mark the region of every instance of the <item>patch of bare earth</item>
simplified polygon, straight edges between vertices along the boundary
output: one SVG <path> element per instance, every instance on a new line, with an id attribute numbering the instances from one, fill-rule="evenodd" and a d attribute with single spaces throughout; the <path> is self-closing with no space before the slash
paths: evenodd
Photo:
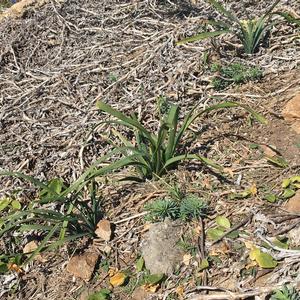
<path id="1" fill-rule="evenodd" d="M 287 234 L 299 224 L 299 213 L 286 212 L 283 199 L 271 204 L 265 200 L 265 193 L 281 194 L 281 180 L 300 173 L 300 138 L 283 118 L 282 111 L 289 100 L 300 91 L 300 47 L 297 28 L 284 24 L 277 25 L 270 33 L 270 46 L 251 56 L 239 56 L 229 47 L 233 37 L 226 36 L 213 42 L 206 41 L 178 47 L 174 43 L 181 38 L 198 32 L 204 19 L 217 16 L 204 1 L 74 1 L 51 1 L 38 10 L 30 6 L 20 19 L 2 20 L 0 24 L 0 169 L 20 171 L 44 180 L 59 176 L 69 183 L 75 179 L 94 161 L 110 149 L 103 136 L 110 134 L 110 127 L 103 126 L 90 134 L 92 128 L 105 117 L 96 110 L 95 103 L 100 99 L 127 113 L 137 111 L 140 119 L 155 131 L 158 125 L 156 117 L 156 98 L 162 94 L 182 107 L 182 116 L 195 104 L 200 109 L 218 101 L 232 100 L 249 105 L 268 119 L 268 125 L 261 125 L 254 121 L 241 108 L 215 112 L 198 120 L 191 128 L 198 138 L 189 146 L 189 150 L 207 156 L 225 167 L 227 172 L 221 176 L 197 162 L 184 163 L 175 171 L 170 172 L 163 180 L 170 182 L 177 182 L 189 193 L 194 193 L 209 203 L 211 209 L 210 216 L 203 221 L 205 230 L 214 227 L 214 216 L 225 215 L 241 233 L 237 238 L 224 237 L 216 244 L 205 238 L 204 253 L 198 245 L 200 237 L 205 236 L 198 221 L 180 224 L 181 237 L 195 248 L 189 263 L 182 263 L 175 274 L 168 277 L 157 292 L 152 295 L 152 299 L 180 298 L 211 299 L 219 291 L 239 295 L 266 295 L 275 287 L 286 283 L 299 281 L 299 253 L 275 249 L 269 250 L 279 263 L 274 269 L 262 269 L 249 260 L 249 250 L 244 247 L 246 241 L 260 246 L 272 237 Z M 163 181 L 134 184 L 116 182 L 112 176 L 108 176 L 103 191 L 105 217 L 117 226 L 111 241 L 85 239 L 67 244 L 55 253 L 45 253 L 44 259 L 29 264 L 21 274 L 0 275 L 0 299 L 85 299 L 88 293 L 106 287 L 113 290 L 113 299 L 130 299 L 136 284 L 111 289 L 107 268 L 131 271 L 132 281 L 136 280 L 135 262 L 141 252 L 140 245 L 147 230 L 142 214 L 144 204 L 167 195 L 168 189 Z M 219 92 L 212 90 L 210 71 L 204 66 L 202 58 L 207 51 L 210 62 L 240 62 L 261 67 L 265 77 L 259 82 L 249 83 Z M 101 255 L 91 280 L 87 282 L 71 276 L 66 269 L 70 258 L 89 248 Z M 26 183 L 6 177 L 0 177 L 0 195 L 7 195 L 21 188 L 20 198 L 27 204 L 36 194 L 35 189 Z M 0 253 L 20 252 L 32 237 L 30 232 L 18 238 L 18 243 L 11 243 L 6 235 L 0 243 Z M 285 168 L 278 167 L 267 160 L 262 146 L 270 146 L 289 163 Z M 249 14 L 259 15 L 269 4 L 261 1 L 243 1 Z M 239 200 L 230 199 L 230 195 L 243 191 L 252 187 L 251 197 Z M 281 9 L 299 11 L 299 1 L 283 1 Z M 202 254 L 211 257 L 209 270 L 199 270 Z M 242 1 L 226 1 L 244 18 L 243 12 L 236 7 Z"/>

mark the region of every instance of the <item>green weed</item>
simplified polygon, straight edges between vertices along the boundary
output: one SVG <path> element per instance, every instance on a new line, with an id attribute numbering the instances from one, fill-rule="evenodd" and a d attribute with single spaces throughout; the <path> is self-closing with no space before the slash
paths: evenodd
<path id="1" fill-rule="evenodd" d="M 161 221 L 167 218 L 171 219 L 175 219 L 179 218 L 180 214 L 180 209 L 178 205 L 177 201 L 176 201 L 169 199 L 159 199 L 157 200 L 152 202 L 144 206 L 144 210 L 149 212 L 149 214 L 144 218 L 147 220 L 154 222 Z"/>
<path id="2" fill-rule="evenodd" d="M 298 28 L 300 25 L 300 18 L 298 18 L 294 17 L 291 13 L 287 12 L 275 12 L 274 14 L 280 15 L 282 17 L 290 24 L 292 25 L 296 25 Z"/>
<path id="3" fill-rule="evenodd" d="M 218 90 L 222 90 L 233 84 L 240 84 L 261 79 L 263 75 L 262 71 L 256 67 L 248 67 L 242 64 L 238 63 L 235 63 L 224 66 L 217 64 L 213 64 L 211 67 L 211 71 L 218 74 L 214 77 L 212 82 L 214 89 Z"/>
<path id="4" fill-rule="evenodd" d="M 82 192 L 66 193 L 71 188 L 66 186 L 60 179 L 54 179 L 45 184 L 34 178 L 25 176 L 40 189 L 39 200 L 26 206 L 21 210 L 10 212 L 1 217 L 0 237 L 13 232 L 29 232 L 34 231 L 38 233 L 42 240 L 37 249 L 31 253 L 24 263 L 25 264 L 32 260 L 34 256 L 44 250 L 56 248 L 68 241 L 71 241 L 84 236 L 88 236 L 93 237 L 98 221 L 102 218 L 101 205 L 102 199 L 96 195 L 96 184 L 93 180 L 88 184 L 89 192 L 89 200 L 86 201 Z M 26 175 L 18 173 L 9 173 L 9 175 L 18 174 L 20 178 Z M 49 202 L 52 202 L 49 208 Z"/>
<path id="5" fill-rule="evenodd" d="M 165 114 L 159 113 L 159 126 L 157 132 L 153 132 L 149 130 L 138 120 L 137 115 L 133 113 L 128 116 L 115 109 L 103 102 L 98 102 L 97 107 L 102 111 L 107 113 L 116 119 L 99 123 L 115 124 L 123 126 L 132 131 L 135 137 L 135 142 L 133 143 L 118 131 L 114 128 L 112 131 L 114 135 L 114 141 L 110 141 L 114 147 L 114 151 L 107 155 L 107 157 L 120 153 L 123 157 L 105 168 L 100 169 L 99 173 L 103 173 L 103 169 L 106 171 L 112 171 L 129 166 L 134 166 L 137 175 L 126 177 L 125 179 L 130 180 L 143 181 L 147 179 L 155 179 L 159 178 L 169 170 L 174 168 L 182 161 L 191 159 L 200 161 L 205 164 L 218 170 L 222 170 L 222 167 L 206 157 L 195 154 L 187 153 L 182 153 L 183 139 L 191 124 L 202 115 L 211 111 L 224 108 L 237 107 L 241 107 L 248 111 L 252 116 L 262 123 L 266 123 L 265 119 L 247 106 L 233 102 L 226 102 L 214 105 L 200 112 L 195 112 L 196 106 L 188 113 L 180 125 L 180 109 L 178 105 L 171 104 Z M 115 138 L 119 138 L 123 146 L 116 145 Z M 97 170 L 94 171 L 93 176 L 97 176 Z"/>
<path id="6" fill-rule="evenodd" d="M 208 207 L 206 203 L 201 199 L 197 196 L 188 194 L 182 201 L 180 201 L 173 199 L 159 199 L 148 204 L 144 206 L 145 211 L 147 211 L 150 213 L 146 216 L 146 220 L 154 222 L 162 221 L 167 218 L 169 218 L 173 220 L 177 219 L 181 219 L 187 221 L 207 215 Z"/>
<path id="7" fill-rule="evenodd" d="M 188 220 L 197 219 L 200 217 L 203 217 L 207 215 L 208 209 L 206 202 L 205 202 L 197 196 L 191 194 L 186 196 L 183 200 L 180 205 L 180 218 L 184 220 Z"/>
<path id="8" fill-rule="evenodd" d="M 212 25 L 216 30 L 211 32 L 203 32 L 194 36 L 187 38 L 177 42 L 177 46 L 188 42 L 192 42 L 206 39 L 212 37 L 216 37 L 228 33 L 234 34 L 240 41 L 242 43 L 245 54 L 250 54 L 255 53 L 258 49 L 259 45 L 263 40 L 266 36 L 266 34 L 273 24 L 269 21 L 272 15 L 273 10 L 281 0 L 276 0 L 271 6 L 261 17 L 253 19 L 243 20 L 239 20 L 236 15 L 232 12 L 226 9 L 219 1 L 215 0 L 207 0 L 210 5 L 218 12 L 224 17 L 225 21 L 215 21 L 209 20 L 208 24 Z"/>
<path id="9" fill-rule="evenodd" d="M 299 300 L 300 298 L 300 294 L 295 288 L 288 285 L 286 285 L 281 288 L 281 289 L 275 291 L 272 295 L 270 299 L 271 300 Z"/>

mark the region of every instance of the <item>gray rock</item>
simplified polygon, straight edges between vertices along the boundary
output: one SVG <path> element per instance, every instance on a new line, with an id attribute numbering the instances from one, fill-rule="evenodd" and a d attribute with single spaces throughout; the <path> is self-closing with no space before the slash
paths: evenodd
<path id="1" fill-rule="evenodd" d="M 152 224 L 148 232 L 145 236 L 141 244 L 141 249 L 143 257 L 145 261 L 145 265 L 148 270 L 150 270 L 151 274 L 156 274 L 161 273 L 168 274 L 172 274 L 176 265 L 182 261 L 184 252 L 176 245 L 180 237 L 180 227 L 178 223 L 167 220 L 165 222 L 161 223 Z"/>

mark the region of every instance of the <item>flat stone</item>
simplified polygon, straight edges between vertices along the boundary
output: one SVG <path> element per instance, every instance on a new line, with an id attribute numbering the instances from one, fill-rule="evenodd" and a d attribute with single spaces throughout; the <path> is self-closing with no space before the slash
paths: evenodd
<path id="1" fill-rule="evenodd" d="M 300 135 L 300 121 L 298 121 L 294 122 L 291 126 L 291 127 L 296 133 Z"/>
<path id="2" fill-rule="evenodd" d="M 89 252 L 85 252 L 84 254 L 78 255 L 73 256 L 70 260 L 67 266 L 67 271 L 74 276 L 82 279 L 86 281 L 90 280 L 94 270 L 99 257 L 99 253 Z"/>
<path id="3" fill-rule="evenodd" d="M 148 292 L 142 287 L 137 287 L 134 291 L 131 296 L 131 300 L 146 300 L 148 298 L 149 294 L 149 292 Z"/>
<path id="4" fill-rule="evenodd" d="M 282 114 L 285 120 L 289 122 L 292 122 L 296 120 L 300 120 L 300 93 L 299 93 L 289 101 L 282 112 Z"/>
<path id="5" fill-rule="evenodd" d="M 284 208 L 288 211 L 292 213 L 300 213 L 300 190 L 298 190 L 295 195 L 288 200 Z"/>
<path id="6" fill-rule="evenodd" d="M 260 146 L 266 156 L 271 157 L 273 157 L 277 155 L 277 153 L 270 147 L 266 145 L 262 145 Z"/>
<path id="7" fill-rule="evenodd" d="M 291 127 L 296 133 L 300 134 L 300 93 L 299 93 L 291 99 L 286 105 L 282 112 L 282 114 L 285 120 L 289 123 L 290 123 Z"/>
<path id="8" fill-rule="evenodd" d="M 180 227 L 177 223 L 167 220 L 161 223 L 152 224 L 141 245 L 141 250 L 145 263 L 146 268 L 150 270 L 151 274 L 157 274 L 161 273 L 168 274 L 172 274 L 177 264 L 178 264 L 182 261 L 184 253 L 178 246 L 177 244 L 180 237 Z"/>
<path id="9" fill-rule="evenodd" d="M 104 239 L 106 241 L 110 241 L 112 235 L 111 224 L 108 220 L 102 219 L 104 220 L 100 220 L 97 225 L 97 230 L 96 228 L 95 234 L 100 238 Z"/>

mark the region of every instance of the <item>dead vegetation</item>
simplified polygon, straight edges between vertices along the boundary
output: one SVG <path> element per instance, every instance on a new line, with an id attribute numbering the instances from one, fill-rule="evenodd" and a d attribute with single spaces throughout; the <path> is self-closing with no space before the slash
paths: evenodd
<path id="1" fill-rule="evenodd" d="M 291 231 L 299 230 L 299 210 L 286 211 L 282 181 L 300 173 L 300 137 L 281 116 L 286 102 L 299 92 L 300 58 L 299 28 L 284 22 L 277 24 L 271 31 L 267 45 L 260 47 L 259 52 L 251 56 L 241 54 L 233 37 L 228 35 L 216 39 L 178 46 L 176 42 L 201 30 L 205 20 L 216 17 L 215 11 L 203 1 L 57 1 L 53 0 L 39 8 L 29 7 L 20 18 L 1 20 L 0 28 L 0 169 L 19 171 L 46 181 L 58 177 L 69 183 L 80 176 L 93 161 L 112 150 L 104 137 L 111 134 L 111 126 L 104 125 L 91 132 L 96 123 L 108 117 L 96 110 L 96 102 L 100 99 L 127 114 L 136 112 L 151 130 L 157 128 L 157 98 L 162 95 L 182 108 L 182 117 L 195 104 L 201 109 L 224 100 L 233 101 L 249 105 L 268 119 L 268 125 L 262 125 L 250 119 L 248 114 L 239 109 L 214 112 L 194 124 L 191 128 L 196 137 L 187 149 L 212 159 L 226 168 L 225 177 L 196 162 L 186 162 L 160 180 L 143 183 L 126 183 L 115 181 L 126 173 L 109 175 L 98 180 L 103 195 L 103 214 L 115 227 L 111 241 L 85 238 L 65 245 L 56 252 L 47 251 L 23 269 L 0 276 L 1 287 L 0 294 L 3 299 L 86 299 L 88 294 L 107 287 L 112 290 L 111 299 L 132 299 L 132 294 L 142 283 L 134 265 L 141 254 L 140 244 L 148 229 L 145 219 L 144 205 L 156 199 L 168 197 L 169 189 L 166 183 L 177 183 L 183 191 L 205 199 L 211 209 L 209 216 L 201 221 L 180 222 L 180 235 L 185 244 L 184 252 L 186 256 L 174 274 L 168 275 L 152 295 L 148 295 L 149 289 L 143 293 L 152 299 L 248 299 L 256 295 L 263 299 L 270 295 L 273 289 L 290 282 L 296 285 L 299 280 L 299 251 L 292 248 Z M 261 80 L 230 87 L 223 91 L 215 91 L 212 87 L 213 73 L 209 70 L 212 63 L 222 64 L 239 63 L 260 68 L 264 74 Z M 90 282 L 74 279 L 65 269 L 69 259 L 78 253 L 84 253 L 87 249 L 101 255 Z M 36 198 L 36 190 L 25 182 L 7 177 L 0 177 L 0 192 L 4 197 L 13 193 L 26 205 Z M 0 242 L 0 254 L 20 252 L 33 237 L 40 237 L 37 232 L 15 236 L 13 243 L 6 237 Z M 269 4 L 261 1 L 225 1 L 242 18 L 246 18 L 242 5 L 251 16 L 259 15 Z M 258 262 L 248 258 L 254 246 L 267 245 L 268 251 L 277 262 L 275 268 L 261 268 Z M 216 228 L 216 216 L 225 216 L 231 224 L 215 242 L 206 236 L 207 230 Z M 130 279 L 126 286 L 112 288 L 110 277 L 123 272 Z M 272 237 L 287 236 L 291 244 L 289 250 L 274 246 Z M 298 1 L 282 1 L 278 9 L 293 12 L 300 10 Z M 288 166 L 269 163 L 275 151 L 278 156 L 286 159 Z M 273 203 L 265 199 L 268 194 L 281 195 Z M 209 268 L 201 269 L 201 262 L 209 256 Z M 239 236 L 229 236 L 234 231 L 239 231 Z M 238 199 L 247 190 L 247 195 Z"/>

